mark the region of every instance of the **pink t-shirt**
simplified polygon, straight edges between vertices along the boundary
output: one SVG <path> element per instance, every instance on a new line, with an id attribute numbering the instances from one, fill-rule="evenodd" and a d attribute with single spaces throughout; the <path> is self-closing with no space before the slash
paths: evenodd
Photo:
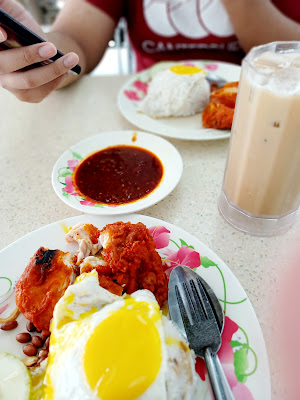
<path id="1" fill-rule="evenodd" d="M 228 15 L 221 0 L 85 0 L 100 8 L 117 22 L 122 16 L 127 20 L 130 40 L 136 56 L 137 71 L 150 67 L 153 63 L 166 60 L 201 59 L 225 61 L 240 64 L 244 54 L 239 44 Z M 274 5 L 284 14 L 294 20 L 300 22 L 300 0 L 273 0 Z"/>

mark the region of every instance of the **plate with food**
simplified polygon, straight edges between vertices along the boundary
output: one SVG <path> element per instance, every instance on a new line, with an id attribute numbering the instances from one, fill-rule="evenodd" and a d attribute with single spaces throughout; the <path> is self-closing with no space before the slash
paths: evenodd
<path id="1" fill-rule="evenodd" d="M 61 155 L 54 166 L 52 174 L 52 185 L 59 198 L 70 206 L 80 211 L 90 214 L 97 214 L 108 215 L 132 213 L 146 208 L 157 203 L 169 194 L 176 186 L 181 178 L 183 167 L 182 159 L 176 148 L 170 143 L 161 137 L 144 132 L 124 131 L 111 131 L 90 137 L 72 146 Z"/>
<path id="2" fill-rule="evenodd" d="M 2 271 L 0 280 L 0 356 L 1 394 L 5 394 L 3 400 L 10 400 L 14 398 L 40 400 L 73 398 L 84 399 L 196 399 L 207 400 L 212 399 L 204 359 L 197 358 L 180 332 L 168 316 L 168 278 L 173 268 L 180 264 L 192 268 L 210 285 L 220 300 L 225 314 L 225 323 L 222 335 L 222 345 L 218 355 L 236 400 L 270 400 L 270 382 L 268 361 L 262 333 L 253 308 L 243 288 L 224 262 L 202 242 L 178 227 L 157 219 L 136 214 L 108 217 L 89 215 L 83 215 L 56 222 L 41 228 L 18 240 L 0 252 Z"/>
<path id="3" fill-rule="evenodd" d="M 224 62 L 206 61 L 194 61 L 166 62 L 157 63 L 152 67 L 137 74 L 128 80 L 119 91 L 118 98 L 118 107 L 123 116 L 130 122 L 141 129 L 172 138 L 194 140 L 212 140 L 228 138 L 230 134 L 236 99 L 241 67 L 237 65 Z"/>

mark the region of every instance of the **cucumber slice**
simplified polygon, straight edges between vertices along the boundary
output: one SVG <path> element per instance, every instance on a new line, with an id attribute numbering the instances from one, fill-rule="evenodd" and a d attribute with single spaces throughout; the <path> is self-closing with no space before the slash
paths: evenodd
<path id="1" fill-rule="evenodd" d="M 29 400 L 31 392 L 31 379 L 30 374 L 27 368 L 20 359 L 8 353 L 0 352 L 0 400 Z"/>

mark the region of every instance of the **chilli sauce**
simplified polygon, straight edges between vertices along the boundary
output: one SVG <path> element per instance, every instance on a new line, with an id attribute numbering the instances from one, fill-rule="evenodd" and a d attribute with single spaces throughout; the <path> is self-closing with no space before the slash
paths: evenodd
<path id="1" fill-rule="evenodd" d="M 163 175 L 163 165 L 156 155 L 149 151 L 138 147 L 132 146 L 121 145 L 107 148 L 94 153 L 83 160 L 77 167 L 73 176 L 73 182 L 77 192 L 87 199 L 95 202 L 109 204 L 120 204 L 133 202 L 146 196 L 154 190 L 159 184 Z"/>

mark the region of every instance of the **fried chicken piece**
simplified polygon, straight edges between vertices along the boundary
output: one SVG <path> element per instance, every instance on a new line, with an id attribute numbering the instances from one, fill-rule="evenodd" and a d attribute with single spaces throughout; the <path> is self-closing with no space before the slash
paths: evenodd
<path id="1" fill-rule="evenodd" d="M 101 254 L 98 255 L 86 257 L 80 265 L 80 273 L 86 273 L 90 272 L 95 269 L 98 273 L 99 283 L 102 287 L 110 291 L 112 293 L 121 296 L 123 291 L 123 287 L 118 284 L 114 282 L 111 276 L 111 269 L 109 265 L 105 262 Z"/>
<path id="2" fill-rule="evenodd" d="M 70 243 L 77 242 L 79 246 L 79 250 L 77 256 L 77 266 L 82 262 L 84 258 L 89 256 L 94 255 L 100 250 L 102 246 L 98 239 L 101 232 L 94 225 L 90 224 L 79 223 L 70 229 L 70 230 L 66 235 L 66 241 Z"/>
<path id="3" fill-rule="evenodd" d="M 105 271 L 108 273 L 111 271 L 109 266 L 108 266 L 101 253 L 96 254 L 98 255 L 93 256 L 89 256 L 84 259 L 80 265 L 80 273 L 84 273 L 88 271 L 87 270 L 88 268 L 90 273 L 90 268 L 95 269 L 99 268 L 99 270 Z"/>
<path id="4" fill-rule="evenodd" d="M 239 82 L 232 82 L 225 84 L 222 88 L 214 90 L 211 94 L 209 103 L 203 111 L 202 114 L 202 120 L 203 126 L 207 128 L 222 129 L 231 129 L 234 114 L 234 110 L 235 106 Z"/>
<path id="5" fill-rule="evenodd" d="M 222 129 L 230 129 L 232 125 L 234 110 L 233 108 L 230 108 L 225 105 L 218 102 L 210 102 L 202 112 L 202 118 L 203 126 L 207 128 Z"/>
<path id="6" fill-rule="evenodd" d="M 84 271 L 85 273 L 90 272 L 95 269 L 97 269 L 96 270 L 98 274 L 98 278 L 100 286 L 104 288 L 113 294 L 120 296 L 122 296 L 123 292 L 123 287 L 121 286 L 113 280 L 110 273 L 108 274 L 100 268 L 97 268 L 86 265 Z"/>
<path id="7" fill-rule="evenodd" d="M 129 223 L 117 222 L 115 223 L 106 225 L 100 232 L 100 240 L 103 246 L 102 255 L 107 264 L 111 269 L 111 277 L 126 293 L 130 294 L 139 289 L 148 289 L 155 295 L 156 299 L 161 306 L 167 298 L 168 288 L 168 278 L 163 270 L 161 258 L 155 248 L 154 240 L 145 225 L 141 223 L 133 224 Z"/>
<path id="8" fill-rule="evenodd" d="M 212 102 L 218 102 L 230 108 L 234 108 L 235 107 L 238 88 L 238 82 L 231 82 L 233 83 L 229 83 L 225 84 L 222 88 L 217 89 L 211 93 L 210 100 Z"/>
<path id="9" fill-rule="evenodd" d="M 238 88 L 239 84 L 239 81 L 234 81 L 236 82 L 229 82 L 223 85 L 223 88 Z"/>
<path id="10" fill-rule="evenodd" d="M 63 295 L 68 286 L 74 282 L 76 275 L 75 270 L 75 266 L 72 260 L 70 253 L 65 253 L 60 250 L 52 250 L 40 247 L 31 258 L 25 270 L 16 285 L 15 296 L 17 306 L 24 316 L 36 326 L 38 330 L 49 330 L 49 326 L 53 315 L 53 311 L 56 304 Z"/>
<path id="11" fill-rule="evenodd" d="M 108 225 L 100 231 L 91 224 L 79 224 L 75 226 L 67 233 L 66 238 L 67 242 L 77 242 L 79 245 L 79 251 L 77 257 L 77 264 L 80 268 L 80 273 L 89 272 L 96 268 L 99 279 L 99 284 L 111 292 L 119 296 L 125 293 L 129 294 L 139 289 L 148 289 L 154 294 L 160 306 L 167 298 L 168 286 L 168 278 L 163 269 L 161 259 L 155 248 L 154 240 L 145 225 L 141 223 L 136 224 L 117 222 Z"/>

